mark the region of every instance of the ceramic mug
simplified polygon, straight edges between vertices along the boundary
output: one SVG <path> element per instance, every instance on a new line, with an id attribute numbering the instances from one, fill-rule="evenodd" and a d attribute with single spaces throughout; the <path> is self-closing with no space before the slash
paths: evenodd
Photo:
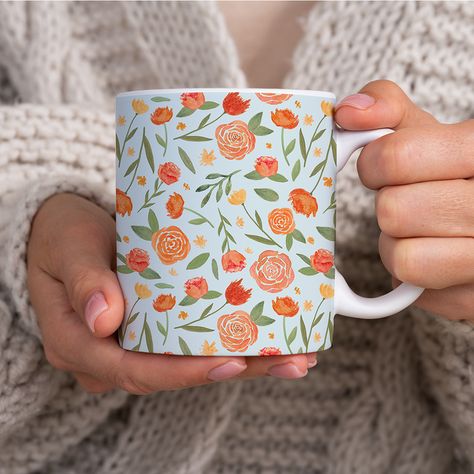
<path id="1" fill-rule="evenodd" d="M 423 290 L 404 283 L 386 295 L 375 298 L 364 298 L 353 293 L 334 266 L 335 222 L 336 203 L 335 194 L 336 175 L 355 150 L 392 131 L 378 130 L 358 132 L 342 131 L 335 126 L 332 115 L 335 97 L 332 93 L 316 91 L 228 89 L 126 91 L 116 97 L 117 227 L 117 272 L 126 302 L 125 317 L 118 336 L 122 348 L 135 351 L 182 355 L 270 355 L 315 352 L 331 348 L 335 313 L 360 318 L 380 318 L 396 313 L 414 302 Z"/>

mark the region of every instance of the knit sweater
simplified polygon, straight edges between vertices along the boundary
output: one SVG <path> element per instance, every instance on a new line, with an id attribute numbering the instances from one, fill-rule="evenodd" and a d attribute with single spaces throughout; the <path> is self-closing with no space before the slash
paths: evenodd
<path id="1" fill-rule="evenodd" d="M 215 3 L 39 3 L 0 3 L 0 101 L 7 105 L 0 106 L 0 474 L 42 474 L 209 473 L 449 474 L 474 472 L 474 326 L 466 322 L 456 322 L 412 308 L 386 320 L 362 321 L 336 317 L 334 348 L 319 354 L 319 364 L 303 380 L 287 381 L 268 377 L 242 382 L 230 382 L 139 397 L 118 390 L 97 396 L 84 392 L 70 375 L 52 368 L 44 357 L 40 333 L 27 293 L 25 255 L 31 220 L 39 206 L 54 193 L 67 190 L 84 196 L 113 212 L 114 137 L 113 95 L 122 90 L 168 87 L 246 87 L 234 45 Z M 304 24 L 304 36 L 294 54 L 293 66 L 285 81 L 285 87 L 329 89 L 341 96 L 351 93 L 373 78 L 389 78 L 400 84 L 418 104 L 446 122 L 470 118 L 474 109 L 474 3 L 324 2 L 316 3 Z M 354 165 L 345 168 L 338 180 L 338 264 L 356 290 L 369 295 L 388 290 L 390 279 L 376 255 L 378 231 L 373 210 L 373 195 L 359 184 Z"/>

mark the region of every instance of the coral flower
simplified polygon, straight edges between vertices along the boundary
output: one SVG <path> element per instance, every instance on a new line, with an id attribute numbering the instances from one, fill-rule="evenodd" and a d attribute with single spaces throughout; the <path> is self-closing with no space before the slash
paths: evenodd
<path id="1" fill-rule="evenodd" d="M 153 308 L 158 312 L 164 312 L 170 310 L 174 307 L 176 303 L 176 297 L 170 294 L 160 294 L 153 302 Z"/>
<path id="2" fill-rule="evenodd" d="M 271 119 L 275 125 L 287 129 L 294 129 L 298 125 L 299 121 L 298 116 L 294 114 L 291 110 L 287 109 L 277 109 L 273 112 L 271 112 Z"/>
<path id="3" fill-rule="evenodd" d="M 228 198 L 228 202 L 233 205 L 239 205 L 243 204 L 246 200 L 246 193 L 245 189 L 239 189 L 241 190 L 234 191 Z"/>
<path id="4" fill-rule="evenodd" d="M 316 216 L 318 205 L 316 199 L 308 191 L 298 188 L 291 191 L 289 195 L 289 200 L 292 204 L 293 207 L 296 212 L 304 215 L 307 217 L 312 216 L 310 215 Z"/>
<path id="5" fill-rule="evenodd" d="M 258 327 L 251 319 L 248 313 L 241 311 L 235 311 L 235 313 L 223 315 L 217 320 L 217 327 L 222 346 L 231 352 L 245 352 L 249 347 L 255 343 L 258 337 Z"/>
<path id="6" fill-rule="evenodd" d="M 250 297 L 251 297 L 252 289 L 245 289 L 242 284 L 242 279 L 231 282 L 225 292 L 225 297 L 228 303 L 235 306 L 241 305 L 247 302 Z"/>
<path id="7" fill-rule="evenodd" d="M 327 101 L 322 101 L 321 104 L 321 109 L 324 115 L 328 116 L 332 116 L 333 114 L 333 105 L 331 102 Z"/>
<path id="8" fill-rule="evenodd" d="M 137 297 L 141 299 L 145 299 L 149 298 L 152 294 L 147 285 L 145 284 L 136 283 L 134 288 L 136 293 Z"/>
<path id="9" fill-rule="evenodd" d="M 261 156 L 256 159 L 255 164 L 255 169 L 259 175 L 263 177 L 267 177 L 274 176 L 278 171 L 278 161 L 276 158 L 269 156 Z"/>
<path id="10" fill-rule="evenodd" d="M 276 347 L 265 347 L 260 350 L 258 355 L 261 356 L 271 356 L 280 355 L 282 354 L 281 349 L 280 349 Z"/>
<path id="11" fill-rule="evenodd" d="M 323 298 L 328 299 L 332 298 L 334 295 L 334 289 L 331 285 L 327 284 L 321 284 L 320 287 L 320 293 Z"/>
<path id="12" fill-rule="evenodd" d="M 248 154 L 254 150 L 256 141 L 255 135 L 248 129 L 248 125 L 244 122 L 240 120 L 236 120 L 228 124 L 223 124 L 217 127 L 215 131 L 215 135 L 220 153 L 226 158 L 230 160 L 241 160 Z"/>
<path id="13" fill-rule="evenodd" d="M 244 269 L 246 265 L 246 257 L 239 252 L 235 250 L 230 250 L 222 256 L 222 266 L 225 272 L 232 273 L 238 272 Z"/>
<path id="14" fill-rule="evenodd" d="M 189 93 L 183 93 L 180 97 L 182 105 L 188 109 L 195 110 L 199 108 L 203 105 L 205 101 L 205 95 L 201 92 L 191 92 Z"/>
<path id="15" fill-rule="evenodd" d="M 279 315 L 287 317 L 292 317 L 296 315 L 299 311 L 299 307 L 298 303 L 294 301 L 291 297 L 278 297 L 272 301 L 272 306 L 274 311 Z"/>
<path id="16" fill-rule="evenodd" d="M 128 195 L 119 189 L 117 187 L 116 192 L 116 212 L 122 216 L 122 218 L 126 214 L 130 216 L 132 211 L 133 207 L 132 201 Z"/>
<path id="17" fill-rule="evenodd" d="M 271 105 L 278 105 L 292 97 L 292 94 L 285 94 L 271 93 L 265 92 L 267 93 L 255 93 L 259 100 L 260 100 Z"/>
<path id="18" fill-rule="evenodd" d="M 186 258 L 190 251 L 190 243 L 188 237 L 183 233 L 181 229 L 176 226 L 172 226 L 168 227 L 163 227 L 152 235 L 152 246 L 161 262 L 166 265 L 170 265 Z"/>
<path id="19" fill-rule="evenodd" d="M 259 287 L 263 290 L 272 293 L 276 293 L 281 291 L 288 287 L 293 281 L 295 277 L 290 258 L 285 254 L 272 250 L 266 250 L 260 254 L 257 260 L 252 265 L 250 269 L 250 274 L 255 280 Z"/>
<path id="20" fill-rule="evenodd" d="M 172 162 L 166 162 L 159 165 L 158 174 L 159 178 L 166 184 L 169 185 L 173 183 L 177 182 L 181 174 L 180 168 Z"/>
<path id="21" fill-rule="evenodd" d="M 268 222 L 271 229 L 275 234 L 281 234 L 285 235 L 290 233 L 294 231 L 295 227 L 295 223 L 291 209 L 287 208 L 276 208 L 271 211 L 268 216 Z"/>
<path id="22" fill-rule="evenodd" d="M 139 248 L 133 248 L 126 256 L 126 263 L 129 268 L 137 272 L 141 272 L 145 270 L 149 265 L 150 261 L 148 253 L 144 250 Z"/>
<path id="23" fill-rule="evenodd" d="M 205 295 L 208 291 L 208 283 L 204 277 L 196 277 L 186 281 L 184 285 L 185 291 L 187 295 L 193 298 L 198 299 Z"/>
<path id="24" fill-rule="evenodd" d="M 322 273 L 326 273 L 333 267 L 334 263 L 334 258 L 333 253 L 325 249 L 318 249 L 310 258 L 311 266 L 317 271 Z"/>
<path id="25" fill-rule="evenodd" d="M 132 107 L 136 114 L 140 115 L 147 112 L 149 109 L 148 105 L 141 99 L 133 99 L 131 103 Z"/>
<path id="26" fill-rule="evenodd" d="M 223 108 L 226 113 L 233 116 L 239 115 L 245 112 L 248 108 L 250 104 L 250 99 L 246 100 L 243 99 L 238 92 L 232 92 L 227 94 L 223 101 Z"/>
<path id="27" fill-rule="evenodd" d="M 169 121 L 170 121 L 173 116 L 173 112 L 171 108 L 167 107 L 159 107 L 155 109 L 155 111 L 151 114 L 150 118 L 151 122 L 156 125 L 160 125 L 164 124 Z"/>
<path id="28" fill-rule="evenodd" d="M 167 215 L 173 219 L 177 219 L 183 214 L 184 206 L 184 201 L 181 195 L 177 193 L 173 193 L 175 194 L 170 195 L 166 204 L 166 208 L 168 212 Z"/>

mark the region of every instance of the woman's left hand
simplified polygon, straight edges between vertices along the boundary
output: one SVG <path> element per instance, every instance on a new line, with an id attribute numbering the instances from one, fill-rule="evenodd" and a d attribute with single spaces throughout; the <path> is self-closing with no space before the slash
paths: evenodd
<path id="1" fill-rule="evenodd" d="M 396 280 L 408 282 L 426 289 L 415 304 L 419 307 L 452 319 L 474 319 L 474 119 L 454 124 L 443 124 L 414 104 L 395 83 L 383 80 L 369 83 L 357 94 L 345 98 L 336 106 L 335 119 L 342 128 L 350 130 L 363 130 L 379 128 L 393 128 L 395 132 L 368 144 L 362 152 L 358 161 L 358 169 L 362 182 L 368 187 L 377 191 L 376 202 L 376 213 L 381 232 L 379 246 L 382 262 Z"/>

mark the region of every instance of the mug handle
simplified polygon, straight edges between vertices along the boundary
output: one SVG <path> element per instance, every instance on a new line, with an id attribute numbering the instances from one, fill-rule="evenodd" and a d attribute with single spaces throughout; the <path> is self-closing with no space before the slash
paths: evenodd
<path id="1" fill-rule="evenodd" d="M 410 305 L 420 296 L 424 289 L 407 283 L 403 283 L 395 289 L 384 295 L 378 297 L 370 298 L 360 296 L 354 293 L 350 288 L 342 275 L 336 269 L 335 276 L 335 313 L 346 316 L 363 319 L 374 319 L 386 317 L 397 313 Z M 337 149 L 337 173 L 345 166 L 353 152 L 373 141 L 394 131 L 390 129 L 383 129 L 364 131 L 348 131 L 340 129 L 335 130 Z"/>

